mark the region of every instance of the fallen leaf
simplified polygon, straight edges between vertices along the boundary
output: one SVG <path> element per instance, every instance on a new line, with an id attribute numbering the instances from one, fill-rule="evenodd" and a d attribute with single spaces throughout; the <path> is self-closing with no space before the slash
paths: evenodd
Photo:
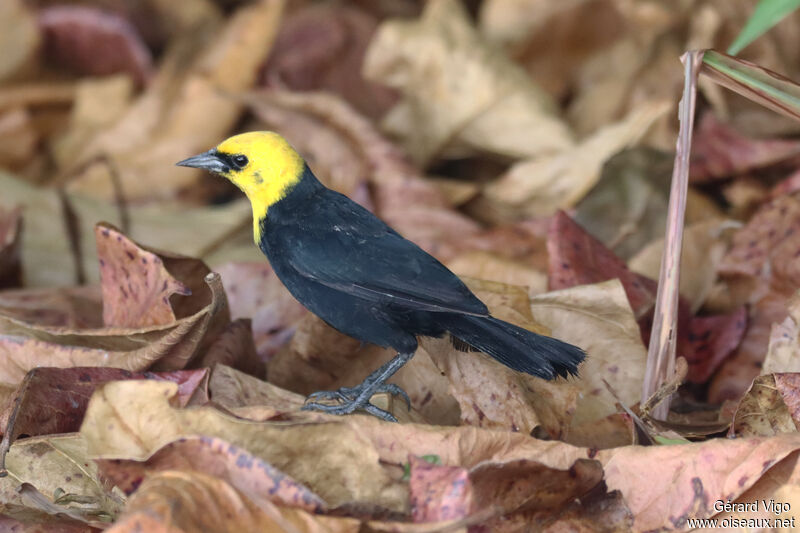
<path id="1" fill-rule="evenodd" d="M 274 415 L 295 411 L 299 411 L 305 402 L 305 397 L 281 388 L 277 386 L 224 365 L 218 364 L 213 368 L 209 384 L 210 399 L 216 404 L 238 414 L 244 412 L 240 408 L 253 406 L 268 407 L 272 409 Z M 262 420 L 268 419 L 262 416 Z"/>
<path id="2" fill-rule="evenodd" d="M 798 296 L 794 295 L 788 302 L 788 314 L 783 321 L 772 323 L 769 335 L 769 342 L 761 373 L 768 374 L 790 372 L 800 372 L 800 331 L 798 327 L 798 311 L 800 311 Z"/>
<path id="3" fill-rule="evenodd" d="M 258 263 L 226 263 L 216 268 L 222 279 L 228 299 L 233 320 L 244 317 L 252 319 L 252 331 L 258 355 L 263 360 L 268 360 L 286 343 L 291 339 L 300 321 L 308 312 L 287 290 L 265 259 Z"/>
<path id="4" fill-rule="evenodd" d="M 437 465 L 411 455 L 409 459 L 410 468 L 409 493 L 412 521 L 420 523 L 462 519 L 469 515 L 473 506 L 473 493 L 468 471 L 462 467 Z"/>
<path id="5" fill-rule="evenodd" d="M 309 5 L 289 13 L 284 19 L 262 76 L 265 84 L 283 86 L 295 91 L 323 90 L 339 94 L 359 111 L 369 117 L 378 118 L 395 102 L 396 98 L 393 92 L 384 86 L 365 80 L 361 73 L 364 54 L 377 26 L 377 18 L 355 6 L 339 5 Z"/>
<path id="6" fill-rule="evenodd" d="M 125 512 L 113 526 L 106 531 L 110 533 L 123 533 L 139 531 L 162 533 L 177 531 L 208 531 L 238 533 L 244 531 L 289 531 L 303 533 L 312 533 L 323 531 L 334 533 L 357 533 L 360 529 L 360 521 L 355 519 L 312 515 L 304 511 L 288 508 L 281 508 L 265 502 L 255 503 L 246 495 L 223 480 L 201 472 L 172 471 L 168 470 L 148 477 L 127 504 Z"/>
<path id="7" fill-rule="evenodd" d="M 798 398 L 798 393 L 800 389 L 800 373 L 777 373 L 758 376 L 740 402 L 735 414 L 729 435 L 738 437 L 749 436 L 771 436 L 783 433 L 792 433 L 797 431 L 797 420 L 800 420 L 800 402 Z"/>
<path id="8" fill-rule="evenodd" d="M 727 243 L 723 233 L 726 228 L 732 227 L 732 222 L 713 219 L 686 226 L 684 230 L 680 269 L 680 294 L 690 304 L 692 312 L 696 313 L 702 306 L 717 280 L 717 270 L 727 249 Z M 665 239 L 661 238 L 649 244 L 628 261 L 628 266 L 633 272 L 658 280 Z"/>
<path id="9" fill-rule="evenodd" d="M 572 383 L 580 392 L 572 420 L 572 427 L 597 420 L 616 412 L 616 400 L 608 391 L 603 381 L 609 383 L 623 402 L 630 406 L 639 400 L 646 361 L 646 351 L 641 339 L 641 334 L 622 285 L 617 279 L 591 285 L 583 285 L 535 296 L 531 300 L 531 312 L 535 321 L 550 329 L 553 336 L 582 348 L 588 353 L 579 370 L 579 378 Z"/>
<path id="10" fill-rule="evenodd" d="M 487 252 L 477 251 L 471 251 L 457 256 L 447 262 L 447 267 L 457 275 L 467 277 L 486 280 L 511 285 L 524 286 L 528 288 L 529 294 L 536 294 L 547 291 L 547 277 L 545 273 L 529 266 L 522 262 L 502 258 Z"/>
<path id="11" fill-rule="evenodd" d="M 48 326 L 57 326 L 75 329 L 86 329 L 99 328 L 103 326 L 102 315 L 102 299 L 100 287 L 91 285 L 84 286 L 55 288 L 42 288 L 7 290 L 0 292 L 0 314 L 23 322 Z"/>
<path id="12" fill-rule="evenodd" d="M 197 362 L 192 365 L 198 368 L 211 368 L 218 364 L 226 365 L 253 376 L 263 376 L 265 368 L 263 362 L 258 355 L 253 340 L 253 332 L 248 319 L 238 319 L 229 323 L 212 342 Z"/>
<path id="13" fill-rule="evenodd" d="M 730 314 L 694 317 L 689 321 L 686 336 L 681 335 L 679 339 L 679 349 L 689 364 L 688 381 L 700 384 L 707 382 L 710 377 L 739 346 L 745 334 L 747 326 L 747 311 L 745 307 L 741 307 Z"/>
<path id="14" fill-rule="evenodd" d="M 38 14 L 38 23 L 42 30 L 45 50 L 48 58 L 60 66 L 66 67 L 75 71 L 80 75 L 100 76 L 123 72 L 127 73 L 139 84 L 146 83 L 152 72 L 152 55 L 133 26 L 124 18 L 116 14 L 91 7 L 74 5 L 61 5 L 42 8 Z"/>
<path id="15" fill-rule="evenodd" d="M 0 453 L 4 456 L 9 447 L 20 435 L 35 436 L 50 434 L 75 432 L 79 430 L 89 399 L 96 388 L 102 384 L 111 381 L 134 379 L 149 379 L 170 381 L 178 384 L 177 404 L 184 406 L 195 398 L 207 398 L 208 370 L 175 371 L 166 373 L 140 372 L 135 373 L 115 368 L 76 367 L 68 368 L 55 368 L 39 367 L 30 371 L 6 404 L 0 414 L 0 429 L 4 435 L 0 449 Z"/>
<path id="16" fill-rule="evenodd" d="M 654 305 L 657 285 L 653 280 L 632 272 L 626 265 L 601 243 L 589 234 L 561 210 L 552 219 L 548 234 L 547 246 L 549 255 L 548 285 L 551 290 L 555 290 L 605 281 L 616 278 L 621 282 L 637 320 L 649 313 Z"/>
<path id="17" fill-rule="evenodd" d="M 102 474 L 128 495 L 134 493 L 145 478 L 159 472 L 175 470 L 204 473 L 226 482 L 239 490 L 259 505 L 267 502 L 318 513 L 326 510 L 326 505 L 318 496 L 271 465 L 241 449 L 221 439 L 212 437 L 187 437 L 171 442 L 158 450 L 144 462 L 129 460 L 97 460 L 98 466 Z"/>
<path id="18" fill-rule="evenodd" d="M 379 28 L 367 52 L 364 65 L 365 76 L 401 91 L 405 98 L 390 111 L 384 122 L 387 128 L 403 138 L 406 149 L 417 162 L 426 164 L 454 139 L 472 148 L 513 157 L 532 157 L 562 150 L 573 145 L 570 131 L 557 115 L 549 97 L 528 78 L 524 71 L 488 44 L 473 27 L 466 12 L 460 4 L 452 0 L 438 0 L 427 4 L 421 17 L 416 20 L 395 20 L 384 22 Z"/>
<path id="19" fill-rule="evenodd" d="M 78 517 L 85 522 L 111 522 L 121 512 L 123 505 L 118 493 L 107 490 L 99 476 L 97 465 L 87 455 L 86 443 L 78 434 L 35 437 L 16 442 L 10 449 L 6 459 L 7 476 L 0 478 L 0 504 L 3 514 L 25 522 L 40 521 L 51 513 L 52 506 L 56 506 L 60 512 Z M 28 499 L 21 489 L 25 484 L 34 487 L 51 502 L 47 509 Z"/>
<path id="20" fill-rule="evenodd" d="M 41 39 L 35 15 L 27 4 L 20 0 L 10 0 L 3 3 L 0 16 L 0 47 L 7 51 L 0 62 L 0 80 L 6 80 L 19 74 L 35 62 L 35 54 L 38 50 Z"/>
<path id="21" fill-rule="evenodd" d="M 790 159 L 800 154 L 800 143 L 793 140 L 771 139 L 752 139 L 739 134 L 734 128 L 719 121 L 712 112 L 707 112 L 701 119 L 694 133 L 690 166 L 690 180 L 694 183 L 703 183 L 728 177 L 765 167 Z"/>
<path id="22" fill-rule="evenodd" d="M 0 315 L 0 384 L 14 386 L 21 382 L 28 371 L 39 366 L 59 367 L 94 366 L 118 368 L 130 371 L 139 371 L 147 369 L 162 371 L 182 369 L 195 357 L 202 346 L 210 340 L 206 338 L 211 324 L 227 324 L 223 290 L 217 274 L 210 274 L 206 279 L 211 298 L 208 305 L 196 313 L 164 326 L 131 329 L 119 328 L 108 328 L 96 330 L 79 330 L 26 323 L 14 318 Z"/>
<path id="23" fill-rule="evenodd" d="M 614 154 L 637 143 L 655 121 L 666 113 L 670 106 L 664 101 L 644 102 L 620 122 L 606 126 L 575 146 L 566 148 L 555 154 L 523 161 L 515 164 L 503 175 L 485 187 L 484 194 L 488 200 L 507 210 L 511 216 L 540 216 L 553 214 L 557 210 L 572 207 L 582 200 L 600 179 L 603 165 Z"/>
<path id="24" fill-rule="evenodd" d="M 228 20 L 224 28 L 215 31 L 211 37 L 208 23 L 185 34 L 187 50 L 200 50 L 196 58 L 173 57 L 171 62 L 165 60 L 149 87 L 114 126 L 105 130 L 85 146 L 69 171 L 65 171 L 70 191 L 108 200 L 117 197 L 117 181 L 128 200 L 171 198 L 195 183 L 200 173 L 173 166 L 175 162 L 216 145 L 235 124 L 242 112 L 242 104 L 226 94 L 249 89 L 256 81 L 258 68 L 265 58 L 276 33 L 284 2 L 280 0 L 260 0 L 240 7 Z M 209 37 L 203 47 L 199 46 L 204 35 Z M 176 75 L 174 61 L 180 62 Z"/>
<path id="25" fill-rule="evenodd" d="M 222 438 L 269 463 L 319 495 L 326 504 L 333 507 L 354 502 L 398 511 L 404 510 L 407 504 L 407 495 L 403 486 L 394 481 L 378 460 L 378 455 L 369 442 L 354 431 L 338 423 L 327 424 L 327 432 L 313 425 L 296 425 L 278 426 L 239 420 L 207 406 L 184 411 L 171 406 L 168 400 L 177 392 L 174 384 L 149 381 L 123 381 L 108 383 L 98 389 L 89 404 L 81 431 L 89 446 L 89 451 L 93 458 L 145 460 L 163 446 L 181 437 L 199 435 Z M 312 454 L 317 458 L 313 467 L 297 459 Z"/>

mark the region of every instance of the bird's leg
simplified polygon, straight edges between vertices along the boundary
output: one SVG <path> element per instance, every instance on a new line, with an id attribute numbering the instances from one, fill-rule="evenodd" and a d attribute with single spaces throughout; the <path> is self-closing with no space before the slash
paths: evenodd
<path id="1" fill-rule="evenodd" d="M 336 391 L 322 391 L 309 395 L 308 400 L 325 399 L 336 399 L 340 401 L 340 405 L 326 405 L 311 401 L 303 406 L 303 410 L 315 410 L 337 415 L 348 414 L 360 409 L 364 410 L 378 417 L 388 421 L 398 421 L 392 414 L 373 405 L 369 401 L 375 393 L 384 392 L 403 396 L 410 408 L 410 400 L 407 394 L 397 385 L 385 383 L 388 379 L 413 357 L 413 353 L 399 353 L 392 359 L 373 372 L 359 385 L 355 387 L 343 387 Z"/>

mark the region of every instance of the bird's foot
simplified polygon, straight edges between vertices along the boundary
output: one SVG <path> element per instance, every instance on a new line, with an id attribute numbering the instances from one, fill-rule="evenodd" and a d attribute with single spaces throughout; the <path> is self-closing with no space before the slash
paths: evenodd
<path id="1" fill-rule="evenodd" d="M 372 395 L 378 393 L 388 393 L 394 396 L 399 396 L 403 398 L 410 410 L 410 398 L 398 385 L 387 383 L 371 384 L 366 381 L 357 387 L 343 387 L 335 391 L 319 391 L 308 396 L 307 403 L 301 409 L 306 410 L 312 410 L 339 415 L 349 414 L 359 410 L 363 410 L 377 417 L 387 421 L 397 422 L 396 418 L 390 413 L 370 403 Z M 341 402 L 337 405 L 319 404 L 316 400 L 336 400 Z"/>

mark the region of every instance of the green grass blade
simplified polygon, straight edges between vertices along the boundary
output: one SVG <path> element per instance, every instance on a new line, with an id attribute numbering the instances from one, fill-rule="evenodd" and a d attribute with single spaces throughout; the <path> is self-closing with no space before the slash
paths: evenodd
<path id="1" fill-rule="evenodd" d="M 779 22 L 785 17 L 800 6 L 800 0 L 761 0 L 742 30 L 726 52 L 731 55 L 735 55 Z"/>
<path id="2" fill-rule="evenodd" d="M 715 82 L 764 106 L 800 121 L 800 85 L 778 74 L 754 64 L 713 50 L 707 50 L 704 55 L 701 73 L 709 77 Z"/>

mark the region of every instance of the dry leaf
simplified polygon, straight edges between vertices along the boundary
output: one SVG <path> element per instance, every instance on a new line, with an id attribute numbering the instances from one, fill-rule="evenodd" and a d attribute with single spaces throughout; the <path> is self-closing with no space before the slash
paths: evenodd
<path id="1" fill-rule="evenodd" d="M 639 329 L 621 283 L 617 279 L 601 283 L 579 286 L 536 296 L 531 300 L 531 310 L 534 320 L 548 328 L 555 337 L 583 348 L 588 353 L 579 370 L 579 378 L 573 383 L 581 392 L 572 421 L 573 426 L 597 420 L 616 412 L 616 399 L 608 392 L 603 379 L 612 386 L 622 401 L 629 405 L 635 404 L 640 397 L 646 359 L 646 350 L 642 343 Z"/>
<path id="2" fill-rule="evenodd" d="M 436 465 L 413 455 L 409 457 L 410 473 L 409 486 L 411 514 L 413 522 L 433 522 L 462 519 L 469 515 L 473 506 L 473 492 L 468 470 L 460 467 Z"/>
<path id="3" fill-rule="evenodd" d="M 20 251 L 21 247 L 22 220 L 20 207 L 6 212 L 0 205 L 0 289 L 6 289 L 22 285 L 22 275 Z"/>
<path id="4" fill-rule="evenodd" d="M 238 120 L 242 110 L 241 104 L 226 94 L 248 89 L 255 83 L 259 66 L 266 56 L 277 29 L 283 5 L 283 0 L 262 0 L 241 7 L 192 64 L 191 70 L 176 77 L 169 61 L 162 63 L 162 68 L 147 90 L 116 125 L 104 131 L 83 149 L 73 166 L 80 171 L 69 181 L 70 190 L 105 199 L 113 199 L 117 193 L 114 182 L 118 180 L 127 199 L 169 198 L 195 183 L 199 173 L 173 166 L 175 162 L 217 144 Z M 205 27 L 188 34 L 190 40 L 202 38 Z M 97 160 L 104 156 L 110 163 Z"/>
<path id="5" fill-rule="evenodd" d="M 173 533 L 177 531 L 213 531 L 221 533 L 239 533 L 245 531 L 289 531 L 301 533 L 315 533 L 323 531 L 333 533 L 357 533 L 360 529 L 360 523 L 357 519 L 317 516 L 300 510 L 283 508 L 264 502 L 255 503 L 248 496 L 222 480 L 201 472 L 185 472 L 168 470 L 149 477 L 129 501 L 125 512 L 108 532 L 113 533 L 133 533 L 137 531 L 146 531 L 156 533 Z"/>
<path id="6" fill-rule="evenodd" d="M 0 61 L 0 80 L 6 80 L 29 68 L 34 59 L 34 55 L 38 49 L 41 39 L 35 16 L 28 5 L 20 0 L 9 0 L 3 2 L 0 8 L 0 48 L 6 51 Z"/>
<path id="7" fill-rule="evenodd" d="M 455 0 L 436 0 L 427 4 L 420 20 L 390 20 L 381 25 L 367 52 L 364 67 L 365 77 L 400 90 L 405 98 L 394 107 L 385 120 L 386 128 L 403 136 L 405 147 L 416 161 L 426 163 L 454 139 L 470 147 L 513 157 L 532 157 L 565 149 L 572 145 L 571 133 L 555 112 L 549 97 L 526 76 L 525 72 L 488 44 L 473 27 L 463 7 Z"/>
<path id="8" fill-rule="evenodd" d="M 55 289 L 49 288 L 6 290 L 0 293 L 0 314 L 23 322 L 48 326 L 57 326 L 75 329 L 90 328 L 99 328 L 103 326 L 102 317 L 102 302 L 101 291 L 98 286 L 80 286 Z"/>
<path id="9" fill-rule="evenodd" d="M 769 336 L 769 343 L 761 374 L 768 374 L 788 372 L 800 372 L 800 331 L 798 327 L 798 314 L 800 301 L 796 294 L 788 301 L 788 316 L 781 322 L 777 322 L 772 324 Z"/>
<path id="10" fill-rule="evenodd" d="M 244 449 L 284 472 L 316 493 L 329 505 L 334 507 L 348 503 L 356 503 L 403 512 L 407 504 L 407 493 L 380 464 L 378 455 L 369 441 L 341 423 L 331 423 L 318 427 L 311 425 L 275 425 L 238 420 L 209 407 L 182 410 L 171 406 L 169 400 L 176 392 L 176 386 L 168 383 L 123 381 L 109 383 L 98 389 L 89 404 L 81 431 L 93 458 L 146 460 L 160 448 L 180 437 L 197 435 L 216 436 Z M 312 465 L 299 459 L 310 454 L 317 458 Z"/>
<path id="11" fill-rule="evenodd" d="M 44 47 L 48 58 L 57 64 L 73 70 L 80 75 L 99 76 L 126 72 L 139 84 L 145 84 L 152 72 L 152 57 L 149 50 L 142 41 L 136 29 L 124 18 L 116 14 L 100 10 L 92 7 L 62 5 L 43 8 L 38 15 L 38 22 L 43 34 Z"/>
<path id="12" fill-rule="evenodd" d="M 175 470 L 200 472 L 225 481 L 242 492 L 259 505 L 265 502 L 301 509 L 311 512 L 320 512 L 326 509 L 324 502 L 314 493 L 269 464 L 241 449 L 219 438 L 207 437 L 190 437 L 179 439 L 164 446 L 143 462 L 128 460 L 97 460 L 101 473 L 128 495 L 136 491 L 145 477 L 163 471 Z"/>
<path id="13" fill-rule="evenodd" d="M 41 521 L 43 514 L 51 514 L 53 504 L 59 512 L 77 515 L 84 521 L 99 522 L 111 522 L 123 508 L 120 496 L 107 490 L 100 479 L 97 466 L 87 455 L 86 444 L 80 435 L 68 435 L 35 437 L 19 441 L 12 446 L 6 458 L 7 476 L 0 478 L 0 508 L 3 514 L 25 521 Z M 60 500 L 44 508 L 27 498 L 21 489 L 24 484 L 29 484 L 49 500 Z"/>
<path id="14" fill-rule="evenodd" d="M 792 433 L 797 432 L 797 422 L 800 418 L 800 373 L 776 373 L 757 377 L 740 402 L 735 414 L 730 432 L 730 436 L 771 436 L 783 433 Z"/>
<path id="15" fill-rule="evenodd" d="M 585 197 L 600 178 L 603 164 L 616 153 L 637 143 L 655 121 L 666 113 L 670 106 L 664 101 L 644 102 L 620 122 L 604 127 L 574 147 L 566 148 L 555 154 L 519 162 L 497 180 L 489 184 L 484 190 L 487 199 L 516 215 L 549 215 L 560 209 L 572 207 Z"/>

